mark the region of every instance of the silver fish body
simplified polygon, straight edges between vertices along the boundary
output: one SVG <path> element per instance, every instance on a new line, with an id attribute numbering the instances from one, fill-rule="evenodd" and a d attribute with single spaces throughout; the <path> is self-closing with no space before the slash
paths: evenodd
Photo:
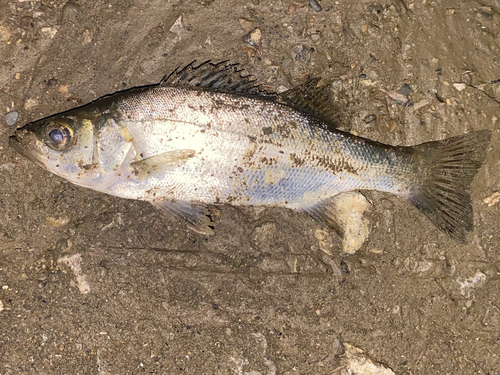
<path id="1" fill-rule="evenodd" d="M 476 147 L 489 141 L 489 132 L 485 131 L 413 147 L 396 147 L 382 144 L 339 131 L 328 131 L 322 122 L 315 117 L 275 100 L 257 95 L 176 84 L 151 86 L 133 89 L 107 97 L 85 106 L 32 123 L 17 131 L 11 142 L 17 150 L 44 167 L 76 184 L 121 197 L 148 201 L 161 208 L 185 218 L 200 232 L 210 224 L 203 213 L 205 204 L 230 204 L 238 206 L 281 206 L 308 213 L 317 219 L 335 226 L 334 213 L 329 205 L 331 199 L 341 193 L 356 190 L 373 190 L 389 192 L 407 198 L 439 227 L 458 241 L 464 241 L 465 231 L 472 230 L 472 211 L 467 190 L 485 155 L 484 148 Z"/>
<path id="2" fill-rule="evenodd" d="M 115 115 L 108 119 L 107 126 L 114 126 L 119 131 L 125 128 L 131 141 L 122 148 L 133 154 L 131 161 L 137 161 L 184 150 L 189 154 L 185 159 L 179 154 L 180 165 L 149 171 L 149 178 L 130 170 L 117 176 L 113 184 L 104 187 L 103 191 L 126 198 L 145 200 L 165 200 L 198 201 L 208 203 L 230 203 L 234 205 L 255 205 L 282 206 L 298 209 L 307 208 L 342 192 L 359 189 L 388 191 L 397 194 L 406 194 L 411 178 L 412 170 L 410 161 L 402 149 L 384 146 L 341 132 L 332 133 L 312 123 L 312 119 L 283 105 L 267 101 L 221 93 L 174 87 L 156 87 L 145 89 L 133 90 L 116 102 Z"/>

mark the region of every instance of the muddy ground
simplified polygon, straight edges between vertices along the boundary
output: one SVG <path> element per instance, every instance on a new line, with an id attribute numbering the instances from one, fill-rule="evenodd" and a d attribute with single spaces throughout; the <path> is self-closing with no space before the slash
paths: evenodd
<path id="1" fill-rule="evenodd" d="M 20 114 L 15 126 L 0 122 L 0 374 L 273 374 L 367 374 L 354 368 L 345 348 L 358 347 L 380 370 L 403 374 L 497 374 L 499 370 L 499 206 L 498 201 L 499 5 L 492 1 L 322 1 L 319 13 L 304 1 L 228 1 L 214 0 L 0 1 L 0 116 L 14 110 Z M 369 193 L 371 234 L 356 255 L 343 256 L 337 235 L 307 216 L 282 209 L 240 209 L 222 206 L 215 217 L 215 236 L 208 238 L 189 231 L 183 222 L 163 216 L 146 203 L 123 200 L 74 186 L 17 155 L 8 145 L 8 137 L 17 126 L 77 106 L 122 89 L 155 83 L 177 66 L 208 59 L 237 61 L 264 84 L 279 91 L 302 82 L 309 76 L 319 76 L 331 83 L 341 109 L 344 128 L 369 138 L 392 144 L 410 145 L 482 129 L 493 129 L 493 142 L 472 188 L 475 228 L 463 246 L 439 231 L 408 203 L 384 194 Z"/>

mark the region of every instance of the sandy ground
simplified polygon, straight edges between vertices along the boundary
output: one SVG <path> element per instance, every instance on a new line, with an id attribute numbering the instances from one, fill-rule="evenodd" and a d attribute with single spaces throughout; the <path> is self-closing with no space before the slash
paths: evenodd
<path id="1" fill-rule="evenodd" d="M 499 374 L 499 269 L 498 138 L 499 74 L 499 5 L 491 1 L 344 1 L 322 0 L 322 11 L 316 12 L 305 1 L 137 0 L 85 1 L 0 1 L 0 114 L 17 111 L 20 118 L 14 126 L 0 123 L 0 374 L 263 374 L 369 374 L 367 368 L 354 370 L 351 345 L 362 350 L 381 374 Z M 208 238 L 189 231 L 182 221 L 165 218 L 146 203 L 128 201 L 79 188 L 39 168 L 10 150 L 7 139 L 16 126 L 77 106 L 122 89 L 159 82 L 171 70 L 194 60 L 237 61 L 266 85 L 281 90 L 302 82 L 308 76 L 319 76 L 331 83 L 342 109 L 345 128 L 384 143 L 409 145 L 483 129 L 493 129 L 493 141 L 472 190 L 476 226 L 466 245 L 457 244 L 434 227 L 408 203 L 384 194 L 369 194 L 371 234 L 357 254 L 343 257 L 337 236 L 307 216 L 280 209 L 243 209 L 221 206 L 215 220 L 215 236 Z"/>

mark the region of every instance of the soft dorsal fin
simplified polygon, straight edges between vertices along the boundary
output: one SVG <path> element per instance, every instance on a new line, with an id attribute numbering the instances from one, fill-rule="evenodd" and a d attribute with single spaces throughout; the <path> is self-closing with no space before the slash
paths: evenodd
<path id="1" fill-rule="evenodd" d="M 194 61 L 183 68 L 177 68 L 168 76 L 159 83 L 164 86 L 187 86 L 203 88 L 209 90 L 264 96 L 274 96 L 276 95 L 261 89 L 260 85 L 255 84 L 256 80 L 253 76 L 244 74 L 244 70 L 238 67 L 238 63 L 231 63 L 224 61 L 217 63 L 213 63 L 209 60 L 196 66 Z"/>
<path id="2" fill-rule="evenodd" d="M 303 84 L 295 87 L 278 95 L 276 101 L 286 105 L 300 112 L 305 113 L 325 124 L 330 129 L 337 128 L 339 121 L 339 111 L 335 109 L 336 106 L 332 91 L 326 85 L 318 86 L 320 78 L 311 78 Z"/>

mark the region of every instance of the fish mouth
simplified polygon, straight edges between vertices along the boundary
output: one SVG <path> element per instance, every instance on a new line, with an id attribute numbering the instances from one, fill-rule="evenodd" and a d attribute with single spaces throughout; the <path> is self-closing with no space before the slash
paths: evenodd
<path id="1" fill-rule="evenodd" d="M 26 156 L 26 154 L 25 150 L 20 141 L 17 137 L 16 135 L 13 135 L 9 137 L 9 145 L 18 153 L 24 156 Z"/>
<path id="2" fill-rule="evenodd" d="M 9 137 L 9 145 L 18 153 L 29 160 L 45 168 L 47 167 L 40 162 L 40 161 L 36 156 L 36 152 L 30 149 L 30 147 L 25 147 L 27 146 L 24 138 L 20 138 L 15 134 Z"/>

